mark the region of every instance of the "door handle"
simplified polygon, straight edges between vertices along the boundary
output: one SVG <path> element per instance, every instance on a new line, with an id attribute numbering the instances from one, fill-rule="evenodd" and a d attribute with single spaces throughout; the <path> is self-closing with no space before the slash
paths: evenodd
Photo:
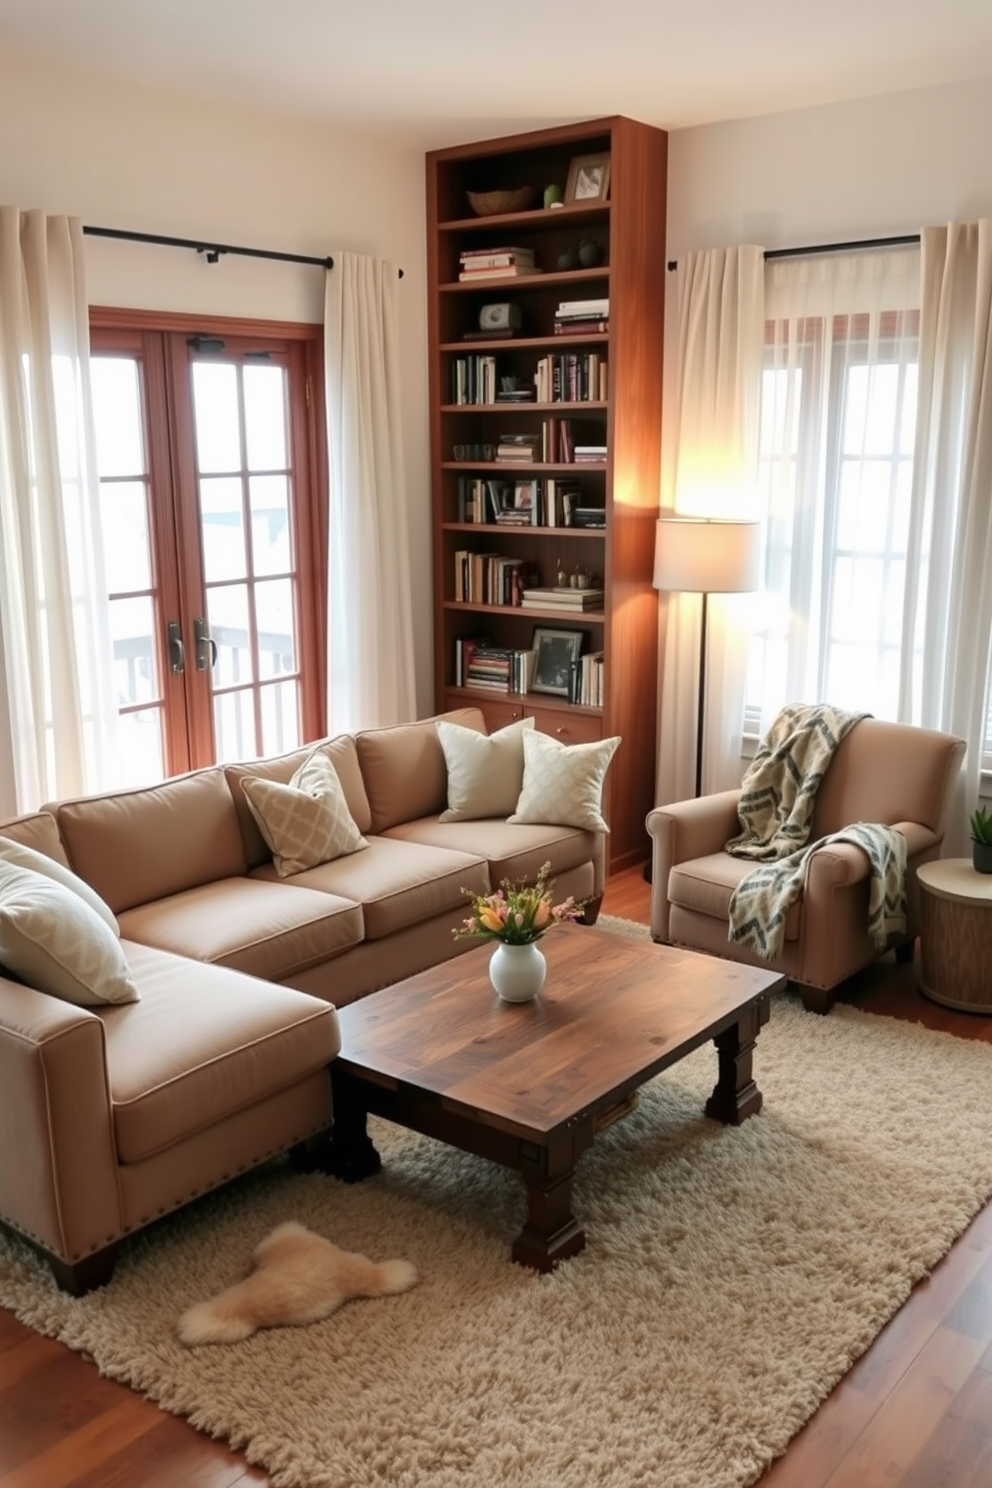
<path id="1" fill-rule="evenodd" d="M 173 675 L 181 675 L 185 669 L 185 648 L 182 640 L 180 623 L 176 620 L 168 621 L 167 632 L 168 648 L 170 669 Z"/>
<path id="2" fill-rule="evenodd" d="M 202 617 L 196 617 L 193 623 L 196 654 L 196 670 L 212 669 L 216 664 L 217 658 L 217 644 L 210 635 L 207 623 Z"/>

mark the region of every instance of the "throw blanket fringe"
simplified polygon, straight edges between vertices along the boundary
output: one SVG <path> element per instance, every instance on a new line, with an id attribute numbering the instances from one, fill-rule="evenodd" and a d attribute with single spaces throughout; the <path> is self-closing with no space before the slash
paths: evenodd
<path id="1" fill-rule="evenodd" d="M 740 881 L 731 898 L 729 940 L 745 946 L 765 960 L 781 955 L 788 910 L 804 886 L 809 860 L 814 851 L 836 842 L 852 842 L 866 853 L 870 865 L 868 932 L 874 946 L 884 950 L 891 936 L 906 933 L 906 840 L 898 830 L 878 824 L 856 823 L 805 847 L 776 862 L 764 863 Z"/>

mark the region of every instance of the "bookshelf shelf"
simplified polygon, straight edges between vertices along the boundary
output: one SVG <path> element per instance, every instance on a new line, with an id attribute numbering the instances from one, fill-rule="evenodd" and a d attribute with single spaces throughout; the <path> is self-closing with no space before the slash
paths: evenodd
<path id="1" fill-rule="evenodd" d="M 475 702 L 492 730 L 523 716 L 568 744 L 619 734 L 622 740 L 606 780 L 611 872 L 647 857 L 645 818 L 653 803 L 656 760 L 657 598 L 651 584 L 660 477 L 667 139 L 664 131 L 617 116 L 435 151 L 427 155 L 429 352 L 436 706 L 441 710 Z M 538 627 L 582 632 L 587 667 L 603 684 L 587 690 L 602 706 L 579 705 L 555 696 L 461 686 L 471 642 L 513 655 L 514 679 Z M 573 156 L 608 152 L 611 158 L 610 199 L 489 217 L 467 216 L 467 192 L 565 183 Z M 552 587 L 559 572 L 584 573 L 605 596 L 597 611 L 476 602 L 479 596 L 518 599 L 522 588 Z M 608 451 L 602 460 L 496 460 L 495 446 L 526 445 L 531 439 L 538 455 L 570 454 L 578 445 Z M 488 252 L 541 273 L 458 280 Z M 532 389 L 539 374 L 542 401 L 452 402 L 513 387 Z M 514 306 L 513 334 L 486 334 L 483 305 Z M 602 262 L 589 267 L 559 268 L 586 244 L 595 244 Z M 496 513 L 529 508 L 543 520 L 538 524 L 495 521 Z M 576 390 L 600 392 L 596 400 L 574 400 Z M 577 514 L 600 525 L 562 525 Z M 605 302 L 605 313 L 574 302 Z M 560 387 L 570 401 L 546 401 Z"/>

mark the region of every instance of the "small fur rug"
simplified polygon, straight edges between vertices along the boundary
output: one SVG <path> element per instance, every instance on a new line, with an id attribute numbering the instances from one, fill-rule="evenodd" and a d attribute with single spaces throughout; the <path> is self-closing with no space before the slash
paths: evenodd
<path id="1" fill-rule="evenodd" d="M 419 1275 L 408 1261 L 396 1259 L 376 1264 L 363 1255 L 345 1251 L 294 1221 L 280 1224 L 263 1239 L 253 1252 L 254 1271 L 245 1279 L 211 1299 L 189 1308 L 179 1319 L 178 1334 L 189 1347 L 209 1343 L 234 1343 L 248 1338 L 260 1328 L 306 1324 L 324 1319 L 349 1299 L 400 1293 L 414 1287 Z"/>

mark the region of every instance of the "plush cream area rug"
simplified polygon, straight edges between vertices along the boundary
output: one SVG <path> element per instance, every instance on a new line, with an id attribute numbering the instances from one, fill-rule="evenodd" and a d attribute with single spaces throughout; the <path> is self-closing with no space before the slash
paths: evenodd
<path id="1" fill-rule="evenodd" d="M 15 1240 L 0 1249 L 0 1302 L 30 1325 L 92 1356 L 101 1370 L 240 1449 L 288 1488 L 742 1488 L 760 1475 L 992 1193 L 992 1048 L 841 1006 L 822 1019 L 783 994 L 757 1044 L 756 1075 L 766 1100 L 762 1113 L 735 1130 L 704 1118 L 701 1108 L 715 1081 L 715 1052 L 704 1048 L 645 1088 L 635 1111 L 603 1134 L 580 1162 L 574 1205 L 588 1232 L 585 1252 L 544 1277 L 510 1263 L 507 1251 L 524 1218 L 520 1182 L 504 1169 L 375 1122 L 384 1172 L 354 1187 L 273 1164 L 148 1230 L 125 1246 L 112 1285 L 77 1301 L 58 1293 L 40 1263 Z M 249 1252 L 274 1225 L 295 1218 L 348 1250 L 413 1261 L 422 1279 L 408 1294 L 353 1302 L 321 1324 L 262 1333 L 241 1344 L 186 1350 L 174 1334 L 180 1312 L 247 1273 Z"/>

